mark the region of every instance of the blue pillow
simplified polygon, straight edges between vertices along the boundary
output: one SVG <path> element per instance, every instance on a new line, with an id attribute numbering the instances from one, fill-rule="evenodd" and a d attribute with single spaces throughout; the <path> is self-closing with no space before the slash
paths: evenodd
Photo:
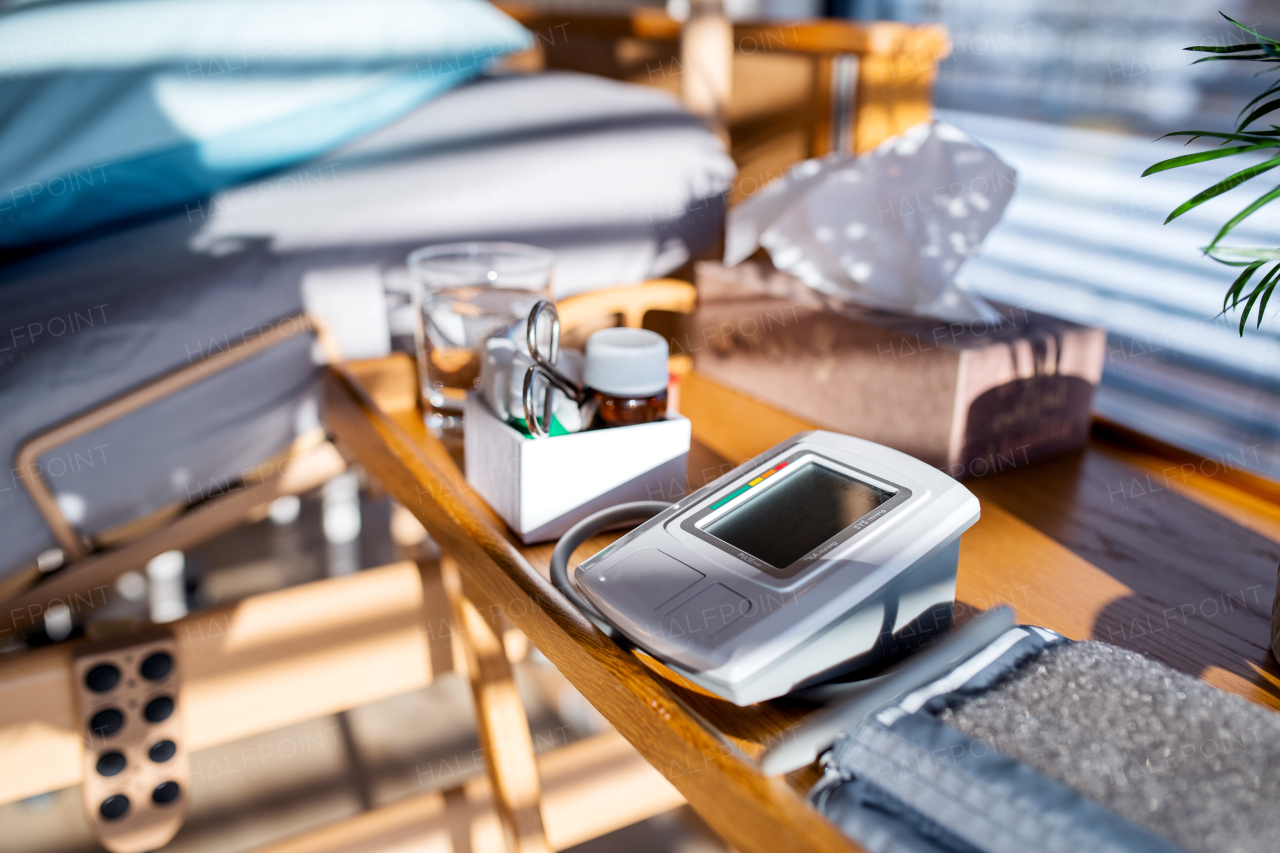
<path id="1" fill-rule="evenodd" d="M 0 122 L 0 249 L 13 249 L 63 239 L 100 226 L 180 206 L 247 179 L 311 158 L 399 117 L 418 104 L 479 74 L 494 58 L 529 47 L 528 32 L 483 0 L 92 0 L 28 8 L 0 16 Z"/>

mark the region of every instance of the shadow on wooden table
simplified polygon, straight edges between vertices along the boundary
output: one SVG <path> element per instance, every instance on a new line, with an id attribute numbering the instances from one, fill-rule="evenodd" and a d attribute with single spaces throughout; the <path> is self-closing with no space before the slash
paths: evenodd
<path id="1" fill-rule="evenodd" d="M 1280 709 L 1280 666 L 1269 652 L 1271 603 L 1274 596 L 1280 544 L 1216 512 L 1178 490 L 1176 465 L 1163 475 L 1142 470 L 1095 444 L 1091 448 L 967 483 L 980 497 L 997 503 L 1118 581 L 1128 592 L 1100 609 L 1093 621 L 1092 638 L 1138 652 L 1213 683 L 1228 673 L 1254 684 L 1263 694 L 1257 699 Z"/>

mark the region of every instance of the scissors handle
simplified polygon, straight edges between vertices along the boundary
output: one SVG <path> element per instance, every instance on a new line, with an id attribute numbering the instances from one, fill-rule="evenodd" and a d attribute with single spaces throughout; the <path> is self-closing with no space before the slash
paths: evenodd
<path id="1" fill-rule="evenodd" d="M 530 434 L 536 438 L 547 437 L 550 433 L 554 395 L 554 390 L 558 390 L 579 405 L 584 401 L 583 390 L 565 376 L 555 367 L 559 353 L 560 321 L 554 304 L 546 300 L 540 300 L 531 308 L 526 329 L 526 340 L 533 365 L 526 371 L 522 393 L 526 424 Z M 547 357 L 543 355 L 538 345 L 538 321 L 544 313 L 550 314 L 550 339 Z M 542 423 L 537 418 L 536 381 L 540 377 L 546 382 L 546 388 L 543 401 Z"/>
<path id="2" fill-rule="evenodd" d="M 554 367 L 559 357 L 560 323 L 558 313 L 553 303 L 546 300 L 538 300 L 530 310 L 526 328 L 526 340 L 529 352 L 535 364 L 547 370 L 558 373 Z M 539 347 L 537 337 L 539 319 L 544 312 L 550 314 L 550 335 L 548 355 L 544 358 Z"/>

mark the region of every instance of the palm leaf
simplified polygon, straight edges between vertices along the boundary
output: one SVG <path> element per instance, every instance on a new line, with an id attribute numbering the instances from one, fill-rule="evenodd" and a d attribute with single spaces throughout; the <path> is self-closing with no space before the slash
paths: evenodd
<path id="1" fill-rule="evenodd" d="M 1261 35 L 1253 29 L 1245 25 L 1240 23 L 1224 13 L 1220 12 L 1220 15 L 1228 21 L 1256 38 L 1261 42 L 1271 45 L 1280 47 L 1280 42 Z"/>
<path id="2" fill-rule="evenodd" d="M 1269 52 L 1264 52 L 1260 53 L 1247 55 L 1214 55 L 1203 57 L 1194 61 L 1192 65 L 1198 64 L 1211 61 L 1252 61 L 1269 62 L 1274 61 L 1276 57 L 1272 56 Z"/>
<path id="3" fill-rule="evenodd" d="M 1255 290 L 1250 296 L 1243 312 L 1239 323 L 1238 332 L 1241 337 L 1251 309 L 1254 303 L 1258 298 L 1258 292 Z"/>
<path id="4" fill-rule="evenodd" d="M 1277 271 L 1280 270 L 1280 263 L 1273 267 L 1255 287 L 1249 296 L 1243 312 L 1240 319 L 1239 328 L 1239 334 L 1242 335 L 1250 313 L 1255 303 L 1268 285 L 1275 276 Z M 1258 321 L 1259 325 L 1261 321 L 1261 315 L 1259 315 Z"/>
<path id="5" fill-rule="evenodd" d="M 1244 44 L 1224 46 L 1190 46 L 1183 49 L 1186 51 L 1205 52 L 1222 54 L 1229 53 L 1234 53 L 1252 50 L 1262 50 L 1262 45 L 1258 43 L 1244 43 Z"/>
<path id="6" fill-rule="evenodd" d="M 1253 311 L 1257 307 L 1256 326 L 1260 327 L 1271 297 L 1280 281 L 1280 248 L 1219 245 L 1240 223 L 1264 206 L 1280 198 L 1280 186 L 1276 186 L 1246 206 L 1224 224 L 1203 252 L 1215 261 L 1231 267 L 1242 268 L 1224 295 L 1222 313 L 1236 309 L 1244 302 L 1239 324 L 1240 335 Z M 1268 130 L 1248 130 L 1250 126 L 1280 111 L 1280 82 L 1274 82 L 1245 105 L 1237 115 L 1237 126 L 1234 133 L 1206 131 L 1178 131 L 1160 138 L 1183 137 L 1188 145 L 1200 139 L 1215 139 L 1220 142 L 1216 149 L 1166 159 L 1148 168 L 1142 176 L 1264 149 L 1280 149 L 1280 124 L 1268 123 Z M 1241 44 L 1190 46 L 1186 50 L 1206 55 L 1194 60 L 1192 64 L 1210 61 L 1238 61 L 1263 63 L 1263 68 L 1253 76 L 1280 71 L 1280 41 L 1265 36 L 1221 12 L 1224 19 L 1255 39 Z M 1182 204 L 1167 217 L 1166 224 L 1200 205 L 1280 165 L 1280 157 L 1274 157 L 1240 171 L 1204 190 Z M 1246 294 L 1245 289 L 1259 270 L 1268 264 L 1272 266 Z"/>
<path id="7" fill-rule="evenodd" d="M 1261 262 L 1272 261 L 1280 261 L 1280 249 L 1275 249 L 1247 247 L 1220 247 L 1214 249 L 1213 254 L 1233 257 L 1257 259 Z"/>
<path id="8" fill-rule="evenodd" d="M 1240 274 L 1229 289 L 1223 300 L 1223 313 L 1228 309 L 1227 302 L 1231 302 L 1231 308 L 1235 308 L 1238 302 L 1239 296 L 1245 285 L 1257 269 L 1263 265 L 1264 261 L 1254 261 Z"/>
<path id="9" fill-rule="evenodd" d="M 1235 226 L 1257 210 L 1280 196 L 1280 186 L 1277 186 L 1253 202 L 1225 224 L 1204 252 L 1209 252 L 1213 250 L 1221 239 L 1225 237 Z"/>
<path id="10" fill-rule="evenodd" d="M 1242 141 L 1257 144 L 1270 142 L 1274 143 L 1277 140 L 1267 138 L 1277 136 L 1277 131 L 1251 131 L 1247 133 L 1229 133 L 1205 131 L 1179 131 L 1167 133 L 1156 140 L 1172 137 L 1185 136 L 1189 137 L 1188 144 L 1200 138 L 1214 138 L 1226 141 Z"/>
<path id="11" fill-rule="evenodd" d="M 1236 187 L 1250 179 L 1280 165 L 1280 156 L 1240 171 L 1203 191 L 1182 204 L 1167 217 L 1165 224 L 1211 199 Z"/>
<path id="12" fill-rule="evenodd" d="M 1265 314 L 1266 307 L 1271 295 L 1280 279 L 1272 280 L 1263 295 L 1262 299 L 1259 305 L 1256 324 L 1256 328 L 1260 328 L 1261 322 Z M 1272 269 L 1273 274 L 1280 269 L 1280 264 Z"/>
<path id="13" fill-rule="evenodd" d="M 1245 111 L 1265 98 L 1277 92 L 1280 92 L 1280 82 L 1269 87 L 1262 93 L 1247 103 L 1238 114 L 1238 116 L 1243 115 Z"/>
<path id="14" fill-rule="evenodd" d="M 1143 173 L 1142 178 L 1158 172 L 1193 164 L 1218 159 L 1264 148 L 1275 147 L 1280 144 L 1275 141 L 1245 146 L 1237 146 L 1229 148 L 1221 148 L 1177 157 L 1162 161 L 1150 167 Z"/>
<path id="15" fill-rule="evenodd" d="M 1255 120 L 1274 111 L 1280 107 L 1280 99 L 1276 99 L 1268 102 L 1254 110 L 1246 119 L 1239 123 L 1237 130 L 1242 130 Z"/>

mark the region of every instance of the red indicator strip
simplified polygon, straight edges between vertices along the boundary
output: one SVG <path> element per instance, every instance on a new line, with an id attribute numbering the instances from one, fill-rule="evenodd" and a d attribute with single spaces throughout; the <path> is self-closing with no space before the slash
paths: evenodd
<path id="1" fill-rule="evenodd" d="M 758 484 L 775 473 L 788 465 L 788 462 L 781 462 L 732 492 L 713 504 L 710 508 L 712 510 L 717 509 Z"/>

